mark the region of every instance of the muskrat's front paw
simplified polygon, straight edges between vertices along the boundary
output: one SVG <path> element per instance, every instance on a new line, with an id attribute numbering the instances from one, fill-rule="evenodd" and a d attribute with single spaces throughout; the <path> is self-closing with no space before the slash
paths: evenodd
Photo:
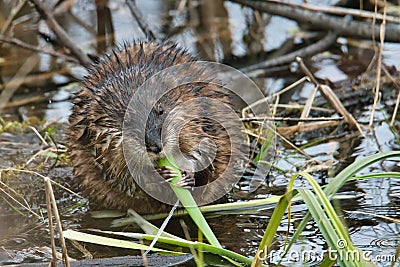
<path id="1" fill-rule="evenodd" d="M 195 179 L 193 173 L 191 173 L 187 171 L 182 171 L 182 179 L 173 185 L 189 189 L 195 186 Z M 177 175 L 178 177 L 178 172 L 173 168 L 169 166 L 163 166 L 159 168 L 158 167 L 157 172 L 168 182 L 172 181 Z"/>
<path id="2" fill-rule="evenodd" d="M 185 171 L 180 172 L 182 173 L 182 179 L 178 181 L 175 185 L 175 186 L 179 186 L 184 188 L 189 189 L 193 188 L 195 185 L 195 180 L 194 176 L 192 172 Z"/>
<path id="3" fill-rule="evenodd" d="M 173 168 L 169 166 L 163 166 L 159 168 L 156 171 L 168 182 L 173 181 L 171 180 L 177 176 L 178 176 L 178 172 Z"/>

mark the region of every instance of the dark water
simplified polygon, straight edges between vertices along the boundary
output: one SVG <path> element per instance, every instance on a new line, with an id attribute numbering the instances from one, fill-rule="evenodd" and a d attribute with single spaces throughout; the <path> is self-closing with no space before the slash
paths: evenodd
<path id="1" fill-rule="evenodd" d="M 373 127 L 368 126 L 374 97 L 372 90 L 374 77 L 370 72 L 361 78 L 373 56 L 373 49 L 356 47 L 347 44 L 346 40 L 339 40 L 343 45 L 337 45 L 328 53 L 318 54 L 307 61 L 316 77 L 328 83 L 337 91 L 346 107 L 362 126 L 365 138 L 342 126 L 331 129 L 298 134 L 288 139 L 297 146 L 311 144 L 303 150 L 311 157 L 321 162 L 332 161 L 327 170 L 314 172 L 313 176 L 322 184 L 330 181 L 333 173 L 337 173 L 350 164 L 366 156 L 380 152 L 400 149 L 399 114 L 395 119 L 394 127 L 389 126 L 398 91 L 388 80 L 382 88 L 381 101 L 377 108 Z M 256 14 L 251 10 L 230 2 L 208 0 L 204 1 L 190 1 L 190 7 L 179 9 L 179 4 L 184 1 L 138 1 L 138 6 L 157 36 L 174 40 L 202 59 L 219 62 L 238 67 L 254 63 L 289 43 L 296 44 L 303 42 L 300 34 L 293 34 L 298 28 L 297 24 L 281 17 Z M 78 81 L 87 72 L 82 68 L 67 65 L 49 56 L 7 46 L 0 49 L 0 55 L 4 60 L 0 69 L 1 81 L 8 81 L 29 57 L 37 58 L 30 75 L 50 74 L 24 83 L 15 93 L 10 102 L 27 101 L 24 105 L 8 106 L 1 115 L 4 121 L 27 121 L 32 115 L 47 123 L 37 122 L 37 128 L 42 134 L 51 130 L 60 151 L 50 151 L 31 160 L 36 153 L 46 147 L 30 127 L 9 130 L 0 134 L 0 169 L 21 167 L 36 170 L 69 188 L 74 189 L 72 171 L 65 158 L 57 162 L 50 152 L 57 153 L 64 149 L 66 124 L 71 105 L 69 101 L 71 93 L 79 89 Z M 33 173 L 3 173 L 1 177 L 0 230 L 0 264 L 31 262 L 44 260 L 49 257 L 38 248 L 50 245 L 47 228 L 43 180 Z M 400 224 L 369 215 L 374 214 L 400 219 L 400 181 L 395 179 L 368 180 L 347 183 L 340 193 L 348 199 L 339 202 L 338 208 L 347 224 L 355 245 L 372 254 L 372 258 L 376 257 L 378 266 L 390 266 L 389 261 L 400 244 Z M 91 1 L 78 1 L 70 12 L 58 17 L 58 21 L 81 48 L 92 53 L 102 53 L 114 44 L 144 38 L 143 34 L 137 26 L 124 1 L 120 0 L 97 6 Z M 253 214 L 233 215 L 209 219 L 210 224 L 223 245 L 230 249 L 249 256 L 254 255 L 273 210 L 272 206 Z M 237 189 L 231 196 L 232 200 L 270 197 L 284 193 L 291 175 L 310 166 L 308 159 L 291 148 L 278 137 L 276 163 L 263 185 L 255 192 L 249 196 Z M 86 205 L 70 209 L 74 204 L 86 201 L 70 194 L 59 187 L 55 187 L 56 194 L 65 229 L 107 228 L 110 220 L 101 221 L 90 218 Z M 285 266 L 306 266 L 319 264 L 295 262 L 296 252 L 313 251 L 319 256 L 326 248 L 325 242 L 316 225 L 311 221 L 292 249 L 292 261 Z M 266 77 L 253 79 L 266 95 L 277 92 L 303 76 L 296 68 L 287 66 L 277 72 L 269 72 Z M 35 45 L 44 44 L 43 39 L 38 39 L 36 30 L 50 34 L 44 23 L 36 24 L 37 17 L 32 14 L 29 7 L 24 7 L 19 16 L 21 22 L 14 25 L 15 37 Z M 277 255 L 288 230 L 292 233 L 307 211 L 305 205 L 298 204 L 293 206 L 293 213 L 289 228 L 287 218 L 283 221 L 276 240 Z M 399 85 L 400 49 L 399 44 L 385 44 L 383 61 Z M 304 83 L 280 97 L 280 104 L 304 104 L 314 86 L 309 83 Z M 400 171 L 399 159 L 375 164 L 362 172 Z M 133 253 L 125 250 L 113 250 L 96 246 L 87 246 L 95 257 L 106 257 Z M 26 200 L 32 212 L 23 209 L 7 196 L 14 189 L 24 196 L 17 199 L 21 202 Z M 0 1 L 1 25 L 10 12 L 11 1 Z M 294 109 L 278 109 L 277 116 L 298 117 L 299 112 Z M 70 245 L 70 256 L 80 259 L 84 255 Z M 313 4 L 326 5 L 334 1 L 308 1 Z M 355 88 L 359 90 L 356 97 L 354 93 L 346 97 L 344 92 L 351 92 Z M 95 33 L 98 26 L 98 32 L 105 32 L 106 36 L 101 38 Z M 298 179 L 296 186 L 304 186 L 306 182 Z M 23 215 L 12 209 L 10 204 L 21 211 Z M 322 97 L 318 96 L 316 100 L 325 103 Z M 98 25 L 98 21 L 105 22 L 106 26 Z"/>

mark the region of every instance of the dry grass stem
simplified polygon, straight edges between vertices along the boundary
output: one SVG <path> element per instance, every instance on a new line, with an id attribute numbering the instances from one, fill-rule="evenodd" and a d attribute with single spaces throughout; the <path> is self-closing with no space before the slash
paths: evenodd
<path id="1" fill-rule="evenodd" d="M 359 211 L 351 211 L 343 210 L 344 212 L 352 214 L 359 214 L 366 215 L 378 218 L 384 219 L 384 220 L 398 224 L 400 224 L 400 220 L 395 218 L 390 217 L 376 214 L 370 213 Z"/>
<path id="2" fill-rule="evenodd" d="M 73 240 L 69 240 L 70 243 L 78 250 L 83 254 L 85 259 L 93 259 L 93 256 L 91 252 L 89 251 L 82 245 L 77 241 Z"/>
<path id="3" fill-rule="evenodd" d="M 299 148 L 282 135 L 279 132 L 272 128 L 267 126 L 268 129 L 272 131 L 279 137 L 287 144 L 301 154 L 306 157 L 310 160 L 313 160 L 319 164 L 321 163 L 321 162 L 315 159 Z M 250 131 L 251 130 L 247 130 L 244 132 L 250 136 L 257 137 L 262 141 L 266 140 L 265 139 L 265 138 Z M 257 123 L 263 123 L 261 122 L 254 122 Z"/>
<path id="4" fill-rule="evenodd" d="M 70 189 L 68 188 L 67 188 L 59 183 L 56 182 L 51 179 L 50 178 L 39 173 L 34 171 L 21 169 L 11 168 L 7 168 L 5 169 L 0 169 L 0 175 L 4 170 L 4 172 L 11 171 L 26 173 L 35 175 L 43 179 L 49 179 L 51 183 L 61 188 L 71 194 L 79 198 L 84 198 Z M 0 177 L 1 179 L 1 175 Z"/>
<path id="5" fill-rule="evenodd" d="M 328 127 L 334 127 L 340 124 L 340 121 L 325 121 L 310 123 L 299 122 L 299 124 L 293 126 L 283 127 L 277 127 L 277 132 L 278 132 L 282 135 L 287 137 L 291 136 L 296 133 L 308 132 Z"/>
<path id="6" fill-rule="evenodd" d="M 395 119 L 396 118 L 399 107 L 400 101 L 400 90 L 399 90 L 395 106 L 392 116 L 390 124 L 392 126 L 394 125 Z"/>
<path id="7" fill-rule="evenodd" d="M 4 182 L 0 181 L 0 185 L 4 187 L 6 189 L 1 188 L 0 186 L 0 191 L 2 192 L 21 207 L 29 212 L 39 219 L 39 220 L 44 221 L 44 220 L 43 216 L 40 215 L 33 211 L 25 199 L 17 192 L 6 184 Z M 10 190 L 8 191 L 10 191 L 17 197 L 23 200 L 24 204 L 22 203 L 4 189 Z M 0 178 L 1 176 L 1 170 L 0 172 Z"/>
<path id="8" fill-rule="evenodd" d="M 290 109 L 296 109 L 300 110 L 304 109 L 304 105 L 303 105 L 292 103 L 288 104 L 279 104 L 278 103 L 277 108 Z M 333 109 L 327 108 L 317 107 L 313 106 L 312 108 L 311 106 L 311 110 L 319 111 L 329 113 L 333 113 L 334 111 Z"/>
<path id="9" fill-rule="evenodd" d="M 277 97 L 286 92 L 294 88 L 304 82 L 308 80 L 308 77 L 306 76 L 304 77 L 303 77 L 297 81 L 276 93 L 259 100 L 242 109 L 242 116 L 244 119 L 246 112 L 247 112 L 251 109 L 261 104 L 268 103 L 269 100 L 273 98 Z"/>
<path id="10" fill-rule="evenodd" d="M 369 125 L 371 127 L 373 123 L 376 107 L 378 103 L 379 98 L 380 86 L 381 73 L 382 65 L 382 53 L 384 45 L 385 34 L 385 30 L 386 20 L 385 21 L 386 13 L 386 5 L 384 7 L 383 19 L 382 22 L 380 26 L 380 43 L 378 51 L 378 59 L 376 69 L 376 80 L 375 91 L 374 102 L 372 108 Z M 386 4 L 386 0 L 384 2 Z"/>
<path id="11" fill-rule="evenodd" d="M 264 116 L 266 117 L 257 117 L 245 118 L 241 118 L 241 120 L 245 122 L 250 121 L 275 121 L 294 122 L 306 122 L 325 121 L 340 121 L 344 119 L 343 117 L 327 117 L 307 118 L 301 118 L 281 117 L 270 117 Z"/>
<path id="12" fill-rule="evenodd" d="M 52 266 L 57 266 L 57 253 L 56 249 L 55 240 L 54 235 L 55 237 L 54 231 L 52 215 L 51 202 L 51 198 L 46 186 L 46 202 L 48 214 L 48 219 L 50 235 L 51 246 L 52 256 L 51 262 Z"/>
<path id="13" fill-rule="evenodd" d="M 340 100 L 329 86 L 325 85 L 321 85 L 318 87 L 320 91 L 325 98 L 337 112 L 343 116 L 347 122 L 348 123 L 354 127 L 363 135 L 365 135 L 364 134 L 360 126 L 354 118 L 346 109 Z"/>
<path id="14" fill-rule="evenodd" d="M 46 195 L 50 195 L 50 199 L 53 208 L 54 216 L 56 221 L 58 234 L 59 234 L 59 238 L 62 250 L 63 261 L 64 261 L 66 267 L 70 267 L 69 259 L 66 246 L 64 237 L 63 236 L 63 231 L 61 221 L 58 210 L 56 201 L 52 187 L 50 179 L 46 177 L 44 179 L 46 190 Z"/>
<path id="15" fill-rule="evenodd" d="M 188 228 L 184 220 L 180 219 L 179 221 L 185 237 L 187 241 L 192 241 L 192 239 L 188 230 Z M 197 252 L 192 245 L 190 246 L 189 247 L 190 251 L 196 261 L 197 261 L 199 257 L 197 253 Z"/>
<path id="16" fill-rule="evenodd" d="M 37 130 L 37 129 L 32 126 L 28 126 L 28 128 L 32 129 L 32 130 L 37 136 L 45 146 L 48 146 L 48 143 L 47 142 L 41 135 Z"/>
<path id="17" fill-rule="evenodd" d="M 390 123 L 390 126 L 393 126 L 396 118 L 397 117 L 397 113 L 399 108 L 400 100 L 400 86 L 396 80 L 394 79 L 385 66 L 382 66 L 382 70 L 383 70 L 385 74 L 393 84 L 396 89 L 397 87 L 398 93 L 395 105 Z"/>

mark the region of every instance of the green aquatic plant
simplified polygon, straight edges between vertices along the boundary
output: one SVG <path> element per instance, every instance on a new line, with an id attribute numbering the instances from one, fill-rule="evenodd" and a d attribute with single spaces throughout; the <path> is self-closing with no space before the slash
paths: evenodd
<path id="1" fill-rule="evenodd" d="M 185 248 L 188 253 L 188 247 L 218 255 L 234 260 L 233 264 L 242 264 L 256 266 L 264 266 L 267 261 L 268 252 L 276 236 L 279 227 L 286 213 L 290 217 L 290 204 L 294 201 L 304 201 L 309 211 L 302 221 L 297 227 L 296 231 L 283 249 L 287 253 L 299 237 L 309 220 L 313 219 L 325 239 L 331 253 L 327 254 L 319 266 L 332 266 L 337 263 L 341 266 L 376 266 L 374 262 L 367 258 L 363 252 L 353 244 L 345 225 L 340 219 L 331 202 L 338 190 L 348 181 L 357 179 L 400 178 L 400 172 L 387 172 L 355 176 L 361 170 L 381 160 L 400 157 L 400 151 L 391 151 L 369 156 L 353 163 L 339 173 L 326 186 L 321 187 L 309 173 L 301 172 L 296 174 L 291 178 L 286 192 L 283 196 L 270 198 L 266 203 L 277 203 L 266 229 L 265 233 L 260 243 L 259 248 L 253 259 L 220 247 L 219 243 L 198 208 L 195 214 L 187 211 L 211 244 L 193 241 L 188 241 L 164 232 L 158 238 L 157 244 L 167 244 Z M 138 239 L 153 240 L 158 229 L 139 216 L 134 219 L 147 234 L 113 232 L 109 231 L 101 233 Z M 105 245 L 118 246 L 118 239 L 109 240 L 97 238 L 97 234 L 93 237 L 74 231 L 68 230 L 64 232 L 66 238 Z M 179 191 L 174 190 L 183 204 L 192 207 L 191 196 L 188 190 L 177 187 Z M 238 203 L 239 207 L 229 202 L 229 205 L 217 204 L 219 208 L 224 207 L 225 211 L 234 210 L 239 213 L 243 209 L 249 208 L 248 204 Z M 308 182 L 311 188 L 294 188 L 294 181 L 303 176 Z M 146 246 L 139 249 L 151 249 L 163 254 L 167 253 L 176 254 L 175 250 L 162 249 Z M 177 167 L 166 158 L 165 161 L 160 162 L 161 166 Z M 120 247 L 138 249 L 127 243 L 123 243 Z M 179 178 L 171 182 L 176 182 Z"/>
<path id="2" fill-rule="evenodd" d="M 400 157 L 400 151 L 390 151 L 369 156 L 353 163 L 339 173 L 323 190 L 310 174 L 302 172 L 294 175 L 290 181 L 288 186 L 287 193 L 282 196 L 270 220 L 265 233 L 253 262 L 251 266 L 260 266 L 261 262 L 266 258 L 274 237 L 286 210 L 290 209 L 289 204 L 298 193 L 305 203 L 309 211 L 300 224 L 297 229 L 291 240 L 285 248 L 285 252 L 282 256 L 281 260 L 289 251 L 291 247 L 298 238 L 308 222 L 311 218 L 315 221 L 319 229 L 323 235 L 329 247 L 329 251 L 334 252 L 334 257 L 329 253 L 320 266 L 331 266 L 336 262 L 341 266 L 376 266 L 370 259 L 366 258 L 362 251 L 353 244 L 348 234 L 347 229 L 337 214 L 330 202 L 333 196 L 347 181 L 356 179 L 379 178 L 385 178 L 389 176 L 393 178 L 400 178 L 400 173 L 393 172 L 389 173 L 381 173 L 368 176 L 354 177 L 358 172 L 375 163 L 375 162 L 389 158 Z M 312 189 L 299 188 L 293 189 L 294 180 L 300 176 L 306 178 Z M 345 255 L 345 258 L 339 257 Z"/>

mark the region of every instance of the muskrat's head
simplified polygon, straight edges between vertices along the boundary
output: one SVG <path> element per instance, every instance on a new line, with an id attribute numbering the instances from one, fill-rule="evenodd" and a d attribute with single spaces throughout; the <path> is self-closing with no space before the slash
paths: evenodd
<path id="1" fill-rule="evenodd" d="M 156 158 L 160 155 L 163 150 L 162 137 L 162 131 L 165 120 L 167 115 L 167 111 L 165 105 L 160 103 L 157 103 L 150 113 L 145 127 L 145 144 L 146 150 L 150 155 L 151 158 Z"/>
<path id="2" fill-rule="evenodd" d="M 203 123 L 199 119 L 203 104 L 191 100 L 195 98 L 193 89 L 194 85 L 186 84 L 173 89 L 165 94 L 155 103 L 147 117 L 144 133 L 144 137 L 145 149 L 149 158 L 153 165 L 156 165 L 156 161 L 170 154 L 175 157 L 193 161 L 200 159 L 198 148 L 200 144 L 204 145 L 203 139 L 208 137 L 203 130 Z"/>

